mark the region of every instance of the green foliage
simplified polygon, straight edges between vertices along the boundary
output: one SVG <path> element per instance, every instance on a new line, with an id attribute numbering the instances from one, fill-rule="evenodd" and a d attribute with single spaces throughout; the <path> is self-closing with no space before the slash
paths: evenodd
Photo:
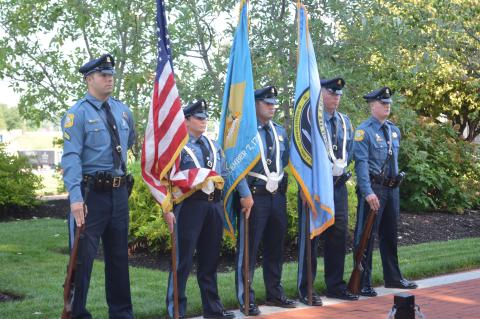
<path id="1" fill-rule="evenodd" d="M 402 140 L 399 165 L 407 174 L 406 180 L 401 187 L 402 208 L 411 211 L 434 210 L 445 210 L 455 212 L 462 212 L 466 209 L 477 208 L 480 204 L 480 182 L 478 178 L 480 171 L 479 155 L 474 145 L 461 140 L 451 126 L 447 124 L 439 124 L 427 119 L 417 119 L 415 113 L 410 110 L 404 110 L 398 118 L 398 124 L 402 131 Z"/>
<path id="2" fill-rule="evenodd" d="M 152 251 L 166 251 L 170 246 L 169 234 L 167 225 L 163 220 L 160 207 L 153 198 L 148 188 L 142 179 L 140 165 L 139 161 L 130 166 L 135 179 L 134 187 L 129 200 L 130 216 L 130 224 L 129 228 L 130 236 L 130 242 L 148 249 Z"/>
<path id="3" fill-rule="evenodd" d="M 3 104 L 0 104 L 0 130 L 7 130 L 9 131 L 14 129 L 18 129 L 22 128 L 22 123 L 23 123 L 19 113 L 18 108 L 12 108 L 7 106 Z"/>
<path id="4" fill-rule="evenodd" d="M 10 207 L 30 207 L 38 204 L 36 199 L 35 192 L 42 187 L 41 178 L 33 174 L 27 158 L 9 155 L 5 150 L 5 145 L 0 142 L 0 213 Z"/>

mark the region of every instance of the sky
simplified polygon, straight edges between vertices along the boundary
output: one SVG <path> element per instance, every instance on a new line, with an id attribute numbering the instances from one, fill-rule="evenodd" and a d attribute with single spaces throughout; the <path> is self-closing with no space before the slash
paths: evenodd
<path id="1" fill-rule="evenodd" d="M 4 80 L 0 80 L 0 104 L 6 104 L 6 105 L 11 107 L 16 106 L 20 98 L 20 95 L 14 92 L 12 88 L 9 87 L 9 81 L 6 79 L 2 79 Z"/>

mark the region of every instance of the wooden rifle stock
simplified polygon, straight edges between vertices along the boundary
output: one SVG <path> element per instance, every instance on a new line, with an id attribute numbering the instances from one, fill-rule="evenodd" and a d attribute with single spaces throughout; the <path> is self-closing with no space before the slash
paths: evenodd
<path id="1" fill-rule="evenodd" d="M 249 221 L 245 213 L 243 213 L 244 223 L 244 259 L 243 263 L 244 269 L 243 268 L 244 276 L 244 315 L 249 316 L 250 303 L 249 296 L 250 287 L 249 272 Z"/>
<path id="2" fill-rule="evenodd" d="M 370 238 L 377 214 L 377 211 L 371 210 L 369 214 L 361 237 L 360 242 L 355 252 L 354 261 L 354 265 L 347 288 L 352 294 L 358 295 L 360 290 L 360 283 L 362 275 L 364 270 L 361 263 Z"/>
<path id="3" fill-rule="evenodd" d="M 66 277 L 64 283 L 64 290 L 63 294 L 64 300 L 64 304 L 63 311 L 61 317 L 63 319 L 70 319 L 71 317 L 73 300 L 75 292 L 75 279 L 76 265 L 78 253 L 79 243 L 80 237 L 83 232 L 85 224 L 84 224 L 79 228 L 77 229 L 75 235 L 74 242 L 70 256 Z"/>
<path id="4" fill-rule="evenodd" d="M 70 319 L 72 315 L 72 309 L 75 292 L 75 279 L 76 267 L 79 245 L 80 237 L 83 232 L 85 228 L 85 220 L 83 225 L 77 228 L 72 249 L 70 253 L 70 257 L 68 266 L 67 270 L 67 274 L 64 283 L 64 305 L 61 317 L 61 319 Z M 83 206 L 83 213 L 85 217 L 87 211 L 86 202 L 88 195 L 89 191 L 89 187 L 86 185 Z"/>

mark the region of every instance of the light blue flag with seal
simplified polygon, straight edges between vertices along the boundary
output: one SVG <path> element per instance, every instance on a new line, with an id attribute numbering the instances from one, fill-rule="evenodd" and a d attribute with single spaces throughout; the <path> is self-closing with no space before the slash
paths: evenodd
<path id="1" fill-rule="evenodd" d="M 306 10 L 303 4 L 298 3 L 298 9 L 299 37 L 295 101 L 291 141 L 289 166 L 291 171 L 303 192 L 306 198 L 311 216 L 310 221 L 310 238 L 317 236 L 334 223 L 334 203 L 332 165 L 325 146 L 326 131 L 323 119 L 323 103 L 320 92 L 321 87 L 314 50 L 308 28 L 308 20 Z"/>
<path id="2" fill-rule="evenodd" d="M 256 138 L 257 132 L 257 123 L 255 106 L 253 77 L 248 36 L 248 9 L 246 0 L 240 0 L 240 15 L 238 25 L 234 37 L 229 62 L 224 92 L 218 142 L 221 144 L 225 154 L 228 174 L 225 180 L 224 194 L 225 228 L 226 232 L 235 240 L 235 223 L 233 201 L 233 194 L 236 186 L 252 168 L 260 158 L 260 153 Z"/>

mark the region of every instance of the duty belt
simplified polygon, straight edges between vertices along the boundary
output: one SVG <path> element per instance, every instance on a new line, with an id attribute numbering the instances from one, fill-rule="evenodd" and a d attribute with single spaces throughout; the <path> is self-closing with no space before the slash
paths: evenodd
<path id="1" fill-rule="evenodd" d="M 274 195 L 278 193 L 285 193 L 286 189 L 281 185 L 279 185 L 278 189 L 273 192 L 271 192 L 266 189 L 266 185 L 253 185 L 249 187 L 249 188 L 253 196 L 254 195 Z"/>
<path id="2" fill-rule="evenodd" d="M 209 194 L 207 194 L 204 192 L 200 190 L 195 192 L 190 196 L 189 195 L 188 199 L 202 200 L 205 200 L 211 202 L 217 202 L 221 200 L 222 196 L 222 191 L 217 189 L 215 189 L 215 191 Z"/>
<path id="3" fill-rule="evenodd" d="M 370 174 L 370 179 L 373 184 L 376 184 L 385 186 L 391 188 L 396 188 L 400 185 L 404 178 L 405 174 L 403 172 L 401 173 L 395 177 L 387 177 L 380 175 Z"/>
<path id="4" fill-rule="evenodd" d="M 333 181 L 334 187 L 337 187 L 342 186 L 351 178 L 352 174 L 350 171 L 339 176 L 335 176 L 333 177 Z"/>
<path id="5" fill-rule="evenodd" d="M 94 190 L 99 191 L 111 191 L 112 189 L 121 187 L 125 185 L 127 180 L 126 176 L 114 176 L 110 173 L 104 172 L 98 172 L 94 175 L 83 175 L 83 182 L 92 184 Z"/>

